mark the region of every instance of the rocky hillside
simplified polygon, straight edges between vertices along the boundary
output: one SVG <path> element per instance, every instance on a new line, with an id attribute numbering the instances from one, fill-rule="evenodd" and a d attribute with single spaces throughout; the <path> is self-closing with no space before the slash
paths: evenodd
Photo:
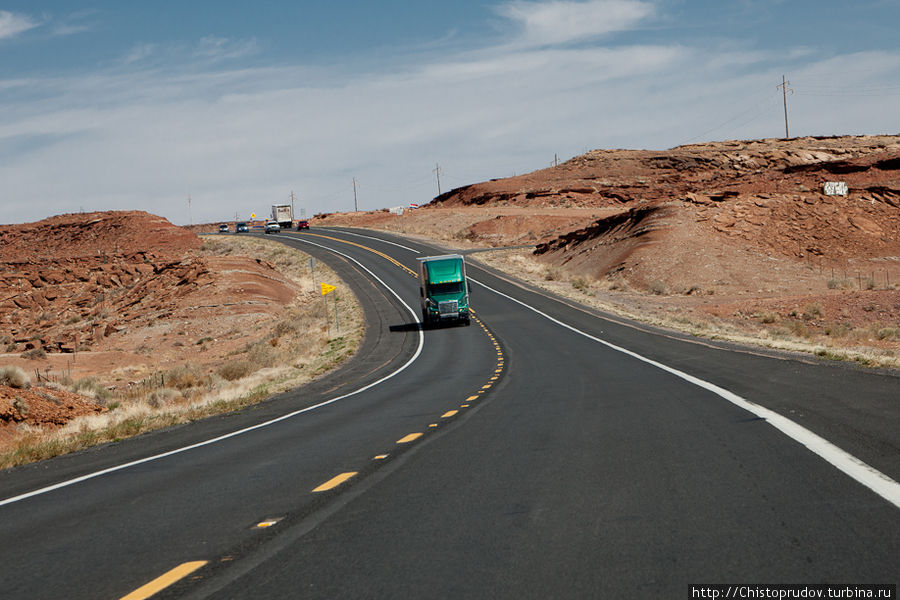
<path id="1" fill-rule="evenodd" d="M 900 136 L 865 136 L 724 142 L 682 146 L 666 151 L 596 150 L 554 167 L 517 177 L 476 184 L 448 192 L 435 199 L 434 206 L 488 206 L 577 207 L 606 210 L 605 216 L 539 245 L 535 254 L 593 277 L 604 277 L 628 268 L 630 273 L 641 270 L 637 263 L 684 250 L 686 232 L 694 232 L 699 251 L 736 245 L 760 258 L 807 261 L 828 269 L 855 269 L 860 258 L 896 261 L 900 253 Z M 825 195 L 825 182 L 846 182 L 850 194 L 842 196 Z M 637 273 L 636 283 L 649 283 Z"/>

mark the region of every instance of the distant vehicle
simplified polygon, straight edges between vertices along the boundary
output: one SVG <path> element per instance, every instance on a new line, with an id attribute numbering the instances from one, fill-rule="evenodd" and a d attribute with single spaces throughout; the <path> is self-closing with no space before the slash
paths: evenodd
<path id="1" fill-rule="evenodd" d="M 307 220 L 299 220 L 297 223 L 297 230 L 308 229 L 310 228 L 309 223 Z"/>
<path id="2" fill-rule="evenodd" d="M 235 232 L 238 233 L 248 233 L 250 230 L 248 224 L 245 222 L 238 222 L 236 225 Z"/>
<path id="3" fill-rule="evenodd" d="M 221 233 L 228 233 L 229 231 L 229 226 L 226 224 L 220 224 L 218 230 Z"/>
<path id="4" fill-rule="evenodd" d="M 277 222 L 282 229 L 291 229 L 293 222 L 292 208 L 290 204 L 282 204 L 278 205 L 272 205 L 271 221 Z"/>
<path id="5" fill-rule="evenodd" d="M 267 234 L 272 233 L 279 233 L 281 229 L 280 225 L 277 222 L 271 221 L 266 223 L 264 232 Z"/>
<path id="6" fill-rule="evenodd" d="M 455 321 L 466 325 L 470 325 L 469 296 L 469 288 L 466 276 L 465 263 L 462 255 L 454 254 L 419 258 L 419 275 L 422 317 L 425 325 L 437 322 Z"/>

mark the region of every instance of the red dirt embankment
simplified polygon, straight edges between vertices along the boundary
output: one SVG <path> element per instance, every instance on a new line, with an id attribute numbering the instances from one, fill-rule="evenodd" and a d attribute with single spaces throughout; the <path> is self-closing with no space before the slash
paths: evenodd
<path id="1" fill-rule="evenodd" d="M 0 365 L 20 366 L 36 385 L 41 377 L 57 380 L 99 375 L 104 387 L 125 387 L 159 370 L 171 368 L 188 360 L 201 369 L 222 362 L 228 353 L 251 342 L 262 325 L 269 323 L 299 292 L 296 284 L 278 273 L 271 264 L 250 258 L 231 256 L 205 256 L 198 252 L 202 242 L 195 234 L 141 210 L 59 215 L 36 223 L 0 226 L 0 353 Z M 0 386 L 0 424 L 17 422 L 57 424 L 79 414 L 77 395 L 67 395 L 46 418 L 40 407 L 57 399 L 61 392 L 34 389 L 26 391 Z M 13 401 L 17 396 L 28 410 L 14 410 Z"/>

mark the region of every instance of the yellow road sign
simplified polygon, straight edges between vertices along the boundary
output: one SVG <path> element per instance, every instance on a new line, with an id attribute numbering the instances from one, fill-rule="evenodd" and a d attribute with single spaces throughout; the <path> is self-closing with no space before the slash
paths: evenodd
<path id="1" fill-rule="evenodd" d="M 321 295 L 326 295 L 331 292 L 338 288 L 335 286 L 324 283 L 321 283 Z"/>

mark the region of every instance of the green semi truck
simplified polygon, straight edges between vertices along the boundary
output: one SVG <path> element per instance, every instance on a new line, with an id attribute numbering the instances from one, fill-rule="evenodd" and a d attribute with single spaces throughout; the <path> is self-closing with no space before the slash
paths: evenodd
<path id="1" fill-rule="evenodd" d="M 427 325 L 446 322 L 461 322 L 465 325 L 470 325 L 469 286 L 466 277 L 465 261 L 461 255 L 454 254 L 419 258 L 419 276 L 423 323 Z"/>

